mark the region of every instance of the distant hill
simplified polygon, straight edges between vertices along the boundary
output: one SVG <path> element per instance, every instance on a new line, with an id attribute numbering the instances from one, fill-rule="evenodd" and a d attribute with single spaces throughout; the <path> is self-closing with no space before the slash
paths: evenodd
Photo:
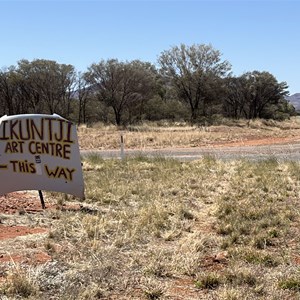
<path id="1" fill-rule="evenodd" d="M 290 96 L 287 96 L 286 99 L 294 106 L 297 111 L 300 111 L 300 93 L 297 93 Z"/>

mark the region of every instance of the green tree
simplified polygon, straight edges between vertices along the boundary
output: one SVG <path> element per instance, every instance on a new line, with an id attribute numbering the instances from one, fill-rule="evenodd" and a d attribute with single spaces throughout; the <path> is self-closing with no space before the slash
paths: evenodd
<path id="1" fill-rule="evenodd" d="M 262 118 L 266 117 L 265 113 L 270 106 L 277 107 L 283 102 L 285 97 L 288 93 L 288 87 L 286 82 L 278 82 L 276 78 L 270 73 L 265 71 L 262 72 L 256 71 L 245 73 L 242 77 L 245 83 L 244 93 L 246 100 L 246 109 L 245 111 L 247 119 Z"/>
<path id="2" fill-rule="evenodd" d="M 22 104 L 25 104 L 19 101 L 22 100 L 19 96 L 20 79 L 16 70 L 14 66 L 8 68 L 0 71 L 0 92 L 1 114 L 7 114 L 11 115 L 21 113 L 22 111 Z"/>
<path id="3" fill-rule="evenodd" d="M 261 118 L 277 118 L 278 113 L 286 113 L 288 116 L 292 111 L 285 100 L 285 96 L 288 94 L 286 82 L 278 82 L 274 76 L 268 72 L 252 71 L 254 72 L 248 72 L 238 77 L 230 77 L 225 80 L 226 92 L 223 98 L 223 105 L 224 111 L 227 116 L 237 118 L 244 117 L 248 119 Z"/>
<path id="4" fill-rule="evenodd" d="M 120 62 L 116 59 L 111 59 L 106 61 L 104 60 L 100 61 L 100 63 L 91 65 L 86 73 L 86 79 L 95 89 L 99 100 L 105 103 L 108 107 L 112 107 L 115 115 L 115 121 L 117 125 L 124 124 L 133 118 L 133 114 L 139 118 L 141 117 L 145 101 L 151 98 L 155 81 L 156 69 L 149 63 L 147 63 L 137 60 L 130 62 Z M 126 113 L 127 119 L 126 121 L 124 117 Z"/>
<path id="5" fill-rule="evenodd" d="M 78 101 L 78 116 L 77 123 L 79 124 L 88 122 L 87 121 L 87 107 L 88 101 L 90 98 L 91 93 L 92 95 L 92 91 L 84 76 L 80 71 L 77 75 L 76 86 L 76 91 L 74 92 L 74 96 Z"/>
<path id="6" fill-rule="evenodd" d="M 227 117 L 238 119 L 247 115 L 245 111 L 247 102 L 245 89 L 246 87 L 246 79 L 243 77 L 229 77 L 224 80 L 225 91 L 222 98 L 223 100 L 223 114 Z"/>
<path id="7" fill-rule="evenodd" d="M 210 45 L 198 44 L 190 46 L 182 45 L 173 47 L 169 50 L 162 52 L 158 60 L 161 68 L 160 71 L 171 84 L 176 88 L 179 98 L 189 106 L 191 114 L 191 120 L 195 121 L 199 115 L 200 109 L 203 116 L 207 115 L 208 104 L 213 100 L 215 90 L 220 88 L 220 79 L 226 77 L 231 68 L 230 64 L 226 61 L 221 61 L 221 53 Z"/>
<path id="8" fill-rule="evenodd" d="M 75 68 L 71 65 L 61 64 L 51 60 L 38 59 L 31 62 L 27 60 L 22 60 L 18 62 L 18 73 L 22 75 L 23 79 L 23 87 L 22 91 L 24 96 L 30 101 L 32 110 L 36 113 L 46 112 L 51 114 L 56 113 L 60 114 L 66 117 L 68 117 L 70 113 L 70 108 L 71 98 L 74 92 L 76 76 Z"/>

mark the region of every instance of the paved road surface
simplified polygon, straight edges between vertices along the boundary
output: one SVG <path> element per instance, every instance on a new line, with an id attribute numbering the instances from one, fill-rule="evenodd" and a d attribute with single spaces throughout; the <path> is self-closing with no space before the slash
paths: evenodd
<path id="1" fill-rule="evenodd" d="M 186 161 L 199 159 L 205 156 L 212 156 L 217 158 L 226 160 L 231 159 L 239 159 L 243 158 L 251 160 L 258 160 L 271 158 L 275 158 L 279 160 L 287 160 L 300 161 L 300 143 L 294 143 L 292 144 L 285 144 L 246 146 L 219 147 L 185 148 L 153 149 L 136 150 L 128 149 L 123 150 L 126 157 L 142 156 L 153 157 L 162 157 L 178 159 L 182 161 Z M 112 158 L 121 158 L 121 150 L 81 150 L 81 153 L 84 157 L 90 153 L 96 153 L 105 159 Z"/>

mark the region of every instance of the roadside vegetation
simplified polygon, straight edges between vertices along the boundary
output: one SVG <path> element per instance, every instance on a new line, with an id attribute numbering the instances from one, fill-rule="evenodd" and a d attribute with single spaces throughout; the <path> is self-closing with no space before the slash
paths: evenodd
<path id="1" fill-rule="evenodd" d="M 112 125 L 108 126 L 100 122 L 88 127 L 83 125 L 78 127 L 78 136 L 81 149 L 91 150 L 120 149 L 120 138 L 122 133 L 126 149 L 149 149 L 195 147 L 216 146 L 225 144 L 232 145 L 242 145 L 248 141 L 252 141 L 257 144 L 263 143 L 264 139 L 268 139 L 267 143 L 286 142 L 290 140 L 297 140 L 299 136 L 300 126 L 300 118 L 293 116 L 290 120 L 280 121 L 258 119 L 252 120 L 233 120 L 222 118 L 214 125 L 209 126 L 191 125 L 185 122 L 171 122 L 166 120 L 154 122 L 143 122 L 142 124 L 132 125 L 125 127 L 120 127 Z"/>
<path id="2" fill-rule="evenodd" d="M 208 156 L 194 162 L 182 162 L 161 158 L 151 159 L 144 157 L 125 160 L 103 160 L 92 153 L 83 162 L 86 190 L 86 198 L 80 211 L 45 211 L 44 216 L 32 215 L 26 222 L 46 224 L 49 229 L 47 236 L 39 242 L 52 257 L 52 261 L 36 267 L 12 263 L 0 285 L 0 299 L 206 299 L 296 299 L 300 297 L 299 214 L 300 166 L 299 162 L 279 162 L 274 159 L 251 163 L 245 160 L 223 162 Z M 76 201 L 59 194 L 49 194 L 48 197 L 62 204 L 65 200 Z"/>
<path id="3" fill-rule="evenodd" d="M 146 121 L 184 121 L 192 124 L 209 125 L 213 124 L 217 119 L 224 118 L 252 120 L 258 118 L 285 120 L 296 114 L 295 109 L 286 98 L 289 94 L 287 82 L 280 82 L 267 70 L 262 71 L 250 70 L 239 76 L 233 76 L 230 62 L 222 58 L 222 53 L 211 45 L 201 44 L 194 44 L 190 45 L 180 44 L 160 53 L 156 62 L 147 62 L 136 59 L 131 61 L 121 61 L 116 58 L 106 60 L 99 58 L 99 62 L 93 63 L 83 72 L 77 72 L 74 66 L 69 64 L 61 64 L 51 60 L 43 59 L 36 59 L 32 61 L 25 59 L 20 60 L 16 64 L 0 69 L 0 116 L 7 115 L 36 113 L 51 114 L 55 113 L 78 124 L 93 124 L 99 122 L 121 126 L 133 125 Z"/>

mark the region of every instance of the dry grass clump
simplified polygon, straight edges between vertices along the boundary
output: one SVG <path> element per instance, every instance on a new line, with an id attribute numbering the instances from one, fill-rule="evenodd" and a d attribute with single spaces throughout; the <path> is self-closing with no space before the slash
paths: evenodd
<path id="1" fill-rule="evenodd" d="M 9 299 L 11 297 L 15 297 L 21 299 L 28 298 L 35 299 L 30 297 L 36 297 L 38 291 L 38 287 L 32 276 L 29 271 L 21 268 L 20 266 L 15 265 L 9 272 L 4 282 L 0 287 L 0 293 L 1 299 L 5 299 L 5 298 Z"/>
<path id="2" fill-rule="evenodd" d="M 114 160 L 102 160 L 93 155 L 86 158 L 83 165 L 86 187 L 86 202 L 98 209 L 92 212 L 87 210 L 63 212 L 53 217 L 52 228 L 44 244 L 45 250 L 51 251 L 53 261 L 24 273 L 24 283 L 31 288 L 28 296 L 43 299 L 84 299 L 275 299 L 299 299 L 299 264 L 300 260 L 299 215 L 298 210 L 300 165 L 296 163 L 280 163 L 273 159 L 261 162 L 235 161 L 223 162 L 210 157 L 187 163 L 163 158 L 151 159 L 141 157 L 122 161 Z M 20 292 L 11 281 L 9 286 L 0 290 L 0 296 L 18 296 Z"/>

